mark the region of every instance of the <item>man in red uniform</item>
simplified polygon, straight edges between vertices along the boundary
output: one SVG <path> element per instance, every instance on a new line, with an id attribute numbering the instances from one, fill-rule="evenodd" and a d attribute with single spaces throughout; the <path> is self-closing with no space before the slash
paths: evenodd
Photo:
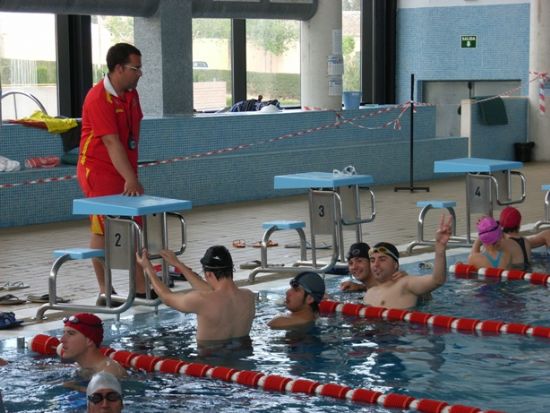
<path id="1" fill-rule="evenodd" d="M 134 46 L 124 43 L 118 43 L 110 48 L 107 55 L 108 74 L 89 91 L 84 102 L 82 114 L 82 129 L 77 174 L 80 186 L 86 197 L 93 197 L 120 194 L 131 196 L 138 196 L 144 193 L 143 185 L 139 182 L 137 170 L 140 123 L 143 116 L 140 105 L 138 93 L 135 89 L 142 74 L 141 65 L 141 52 Z M 105 248 L 104 232 L 104 216 L 90 216 L 91 222 L 91 248 Z M 94 260 L 93 264 L 100 288 L 100 293 L 105 293 L 104 270 L 100 261 Z M 136 278 L 137 297 L 144 298 L 145 285 L 142 269 L 138 266 Z"/>

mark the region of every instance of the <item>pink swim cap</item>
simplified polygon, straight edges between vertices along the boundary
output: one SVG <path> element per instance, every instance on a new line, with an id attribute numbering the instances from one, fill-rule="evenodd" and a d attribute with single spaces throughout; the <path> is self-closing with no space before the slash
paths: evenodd
<path id="1" fill-rule="evenodd" d="M 479 238 L 482 242 L 482 243 L 492 245 L 497 243 L 501 239 L 502 235 L 502 230 L 499 223 L 492 218 L 487 216 L 488 217 L 483 217 L 478 221 L 477 226 Z"/>

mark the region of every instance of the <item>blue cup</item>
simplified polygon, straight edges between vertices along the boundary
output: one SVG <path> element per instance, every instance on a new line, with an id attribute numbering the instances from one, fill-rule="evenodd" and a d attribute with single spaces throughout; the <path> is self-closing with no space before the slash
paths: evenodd
<path id="1" fill-rule="evenodd" d="M 349 91 L 347 92 L 343 92 L 343 99 L 344 109 L 346 110 L 350 110 L 359 109 L 361 100 L 361 92 L 353 91 Z"/>

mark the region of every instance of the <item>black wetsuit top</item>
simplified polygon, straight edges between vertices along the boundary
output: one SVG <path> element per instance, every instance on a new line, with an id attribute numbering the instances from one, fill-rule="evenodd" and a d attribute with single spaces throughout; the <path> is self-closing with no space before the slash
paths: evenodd
<path id="1" fill-rule="evenodd" d="M 517 238 L 511 237 L 509 238 L 511 239 L 518 243 L 522 251 L 523 257 L 523 263 L 524 269 L 528 268 L 529 266 L 529 259 L 526 248 L 525 243 L 525 239 L 522 237 Z"/>

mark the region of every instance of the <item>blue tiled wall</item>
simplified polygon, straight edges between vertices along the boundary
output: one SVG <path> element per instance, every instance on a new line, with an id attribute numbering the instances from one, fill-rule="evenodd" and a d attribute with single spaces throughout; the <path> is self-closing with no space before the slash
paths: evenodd
<path id="1" fill-rule="evenodd" d="M 399 9 L 397 16 L 397 102 L 406 102 L 410 96 L 410 75 L 414 72 L 416 80 L 503 80 L 520 79 L 522 83 L 522 95 L 528 95 L 529 45 L 529 23 L 530 19 L 529 4 L 509 4 L 505 5 L 408 8 Z M 477 48 L 461 48 L 460 39 L 461 35 L 477 35 Z"/>
<path id="2" fill-rule="evenodd" d="M 292 191 L 273 191 L 273 175 L 309 171 L 330 171 L 354 164 L 359 173 L 372 174 L 377 184 L 391 184 L 409 181 L 409 111 L 402 116 L 400 130 L 389 127 L 371 130 L 366 128 L 378 127 L 396 118 L 400 111 L 396 110 L 371 116 L 382 108 L 376 108 L 339 112 L 289 112 L 273 114 L 224 114 L 200 117 L 182 117 L 166 119 L 147 119 L 143 120 L 140 154 L 141 160 L 163 160 L 192 155 L 201 155 L 192 159 L 155 166 L 140 168 L 140 177 L 148 194 L 192 200 L 194 206 L 260 199 L 291 194 Z M 0 188 L 0 227 L 6 227 L 71 219 L 71 200 L 82 196 L 75 179 L 68 181 L 20 185 L 13 188 Z M 435 107 L 421 107 L 415 115 L 415 180 L 432 179 L 433 160 L 467 155 L 467 143 L 465 138 L 435 138 Z M 61 155 L 62 147 L 59 136 L 18 125 L 8 125 L 0 128 L 0 155 L 21 161 L 30 156 Z M 20 184 L 31 180 L 76 174 L 74 165 L 47 170 L 27 170 L 9 173 L 0 173 L 0 184 Z M 244 148 L 206 156 L 207 151 L 237 147 L 237 145 L 251 145 Z"/>

